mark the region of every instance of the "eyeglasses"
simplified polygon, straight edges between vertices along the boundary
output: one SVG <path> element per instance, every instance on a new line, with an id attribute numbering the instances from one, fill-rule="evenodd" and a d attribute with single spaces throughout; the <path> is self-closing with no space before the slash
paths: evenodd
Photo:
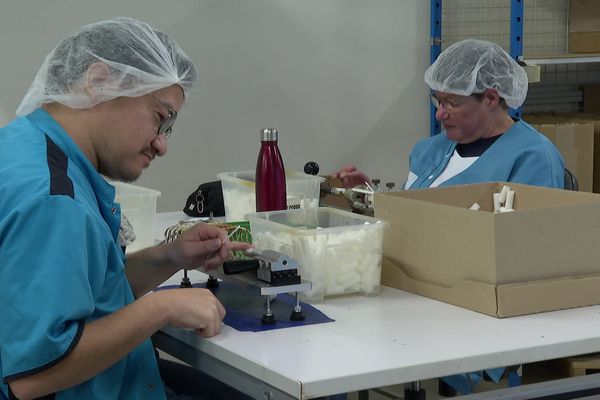
<path id="1" fill-rule="evenodd" d="M 451 111 L 471 97 L 475 96 L 475 94 L 465 97 L 464 98 L 454 102 L 447 100 L 441 100 L 434 95 L 435 94 L 430 94 L 430 99 L 434 107 L 438 110 L 441 105 L 446 111 Z"/>
<path id="2" fill-rule="evenodd" d="M 167 139 L 171 136 L 172 132 L 172 127 L 177 117 L 177 113 L 175 110 L 169 109 L 168 110 L 168 116 L 162 120 L 159 126 L 157 135 L 164 135 L 165 139 Z"/>

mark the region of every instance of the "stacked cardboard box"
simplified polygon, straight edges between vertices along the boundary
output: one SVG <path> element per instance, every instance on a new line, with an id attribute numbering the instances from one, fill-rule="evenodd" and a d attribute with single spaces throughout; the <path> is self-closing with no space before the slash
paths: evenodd
<path id="1" fill-rule="evenodd" d="M 515 184 L 507 184 L 515 191 L 514 212 L 493 214 L 493 193 L 498 192 L 505 183 L 483 183 L 478 184 L 389 193 L 375 194 L 375 217 L 389 221 L 390 226 L 384 237 L 384 255 L 382 267 L 382 284 L 429 297 L 497 317 L 505 317 L 596 304 L 600 304 L 600 249 L 600 195 Z M 482 206 L 479 211 L 468 210 L 474 202 Z"/>
<path id="2" fill-rule="evenodd" d="M 525 115 L 523 119 L 547 136 L 557 147 L 563 156 L 567 168 L 577 177 L 581 191 L 600 193 L 600 113 L 542 113 Z"/>
<path id="3" fill-rule="evenodd" d="M 600 53 L 600 2 L 596 0 L 570 0 L 569 29 L 569 52 Z"/>
<path id="4" fill-rule="evenodd" d="M 600 84 L 587 84 L 589 85 L 584 85 L 583 89 L 584 103 L 584 113 L 600 113 Z M 600 117 L 600 114 L 597 115 Z"/>

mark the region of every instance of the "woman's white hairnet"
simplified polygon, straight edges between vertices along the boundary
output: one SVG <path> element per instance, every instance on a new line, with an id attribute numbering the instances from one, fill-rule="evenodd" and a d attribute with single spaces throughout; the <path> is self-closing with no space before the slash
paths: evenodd
<path id="1" fill-rule="evenodd" d="M 424 78 L 428 86 L 435 91 L 468 96 L 477 93 L 481 93 L 488 89 L 496 89 L 501 97 L 505 100 L 509 107 L 518 108 L 525 100 L 528 88 L 528 80 L 525 70 L 508 54 L 499 46 L 491 42 L 471 39 L 467 39 L 456 43 L 450 46 L 442 52 L 434 63 L 426 70 Z"/>
<path id="2" fill-rule="evenodd" d="M 47 55 L 34 80 L 16 112 L 17 116 L 25 116 L 45 103 L 56 102 L 72 108 L 88 108 L 100 103 L 122 96 L 137 97 L 176 84 L 182 87 L 186 96 L 197 77 L 197 69 L 191 60 L 177 44 L 166 34 L 155 30 L 146 23 L 125 17 L 119 17 L 84 26 L 68 35 Z M 105 63 L 111 75 L 106 79 L 94 79 L 88 75 L 88 68 L 95 63 Z"/>

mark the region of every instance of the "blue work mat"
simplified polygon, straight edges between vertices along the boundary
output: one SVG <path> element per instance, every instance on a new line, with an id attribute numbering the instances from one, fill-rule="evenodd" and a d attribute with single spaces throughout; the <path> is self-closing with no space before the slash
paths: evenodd
<path id="1" fill-rule="evenodd" d="M 295 298 L 288 294 L 279 294 L 276 299 L 271 301 L 271 309 L 277 321 L 273 324 L 265 325 L 260 321 L 265 311 L 266 300 L 264 296 L 260 295 L 259 288 L 248 285 L 238 285 L 223 281 L 219 281 L 219 287 L 210 289 L 224 306 L 227 312 L 223 323 L 239 331 L 249 331 L 256 332 L 330 322 L 335 321 L 308 303 L 300 302 L 301 307 L 305 317 L 305 321 L 291 321 L 290 316 L 295 303 Z M 161 286 L 156 290 L 179 289 L 178 285 Z M 194 288 L 206 288 L 205 283 L 193 284 Z"/>

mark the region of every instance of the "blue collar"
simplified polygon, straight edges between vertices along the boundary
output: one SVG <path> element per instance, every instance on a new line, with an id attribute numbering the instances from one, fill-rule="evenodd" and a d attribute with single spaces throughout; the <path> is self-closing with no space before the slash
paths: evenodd
<path id="1" fill-rule="evenodd" d="M 48 112 L 41 108 L 40 107 L 25 117 L 40 130 L 51 138 L 58 147 L 63 151 L 70 161 L 83 173 L 98 197 L 108 203 L 114 202 L 115 188 L 106 181 L 97 171 L 78 145 L 76 144 L 68 133 L 64 129 Z"/>

